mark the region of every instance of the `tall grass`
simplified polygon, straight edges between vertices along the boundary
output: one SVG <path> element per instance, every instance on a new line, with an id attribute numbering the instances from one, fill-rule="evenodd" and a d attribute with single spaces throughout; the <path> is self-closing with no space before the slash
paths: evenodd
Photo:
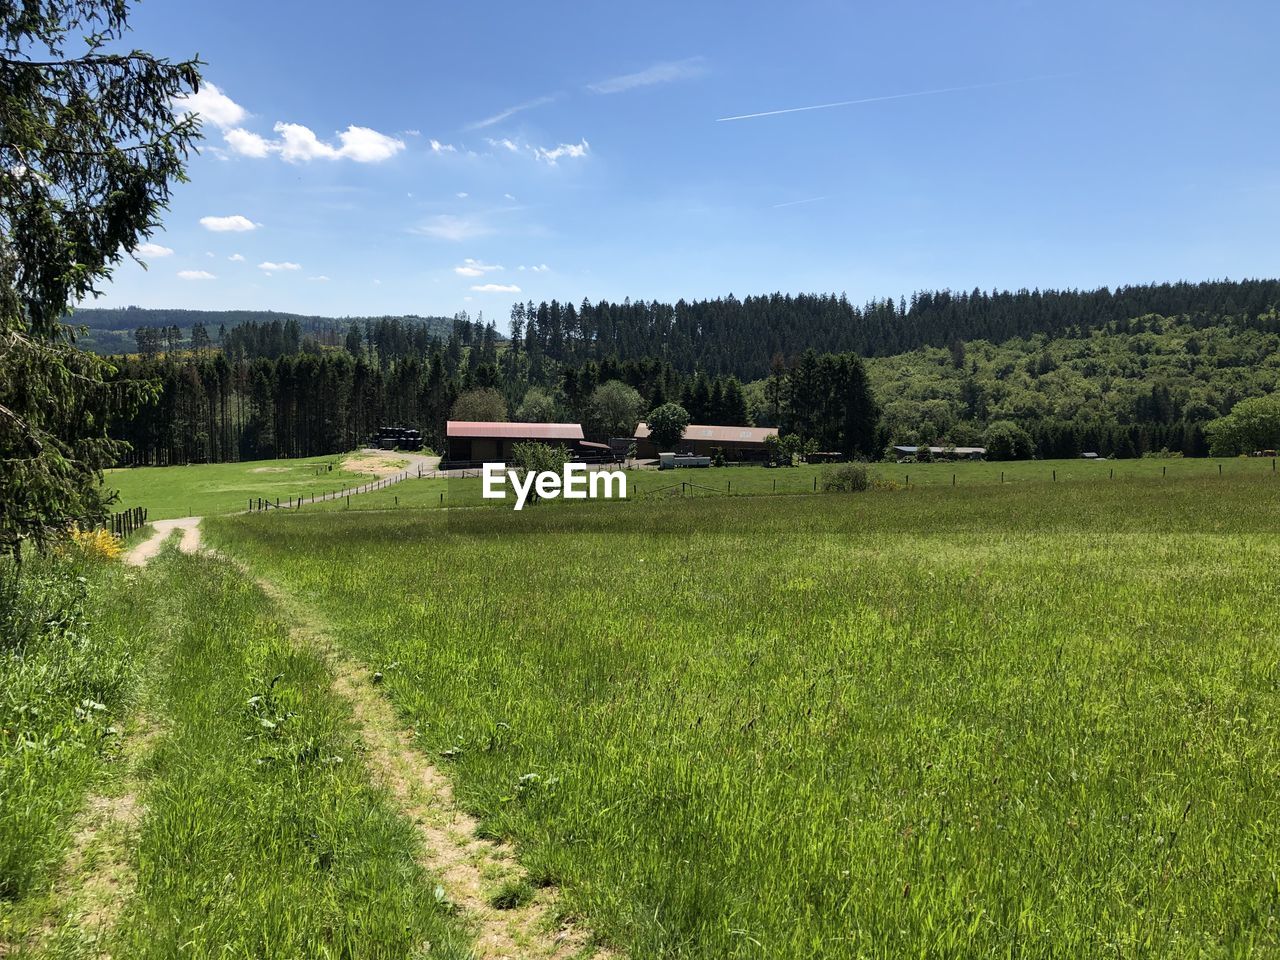
<path id="1" fill-rule="evenodd" d="M 70 839 L 69 825 L 91 785 L 111 773 L 111 762 L 118 754 L 121 729 L 136 692 L 139 632 L 128 613 L 143 597 L 115 565 L 91 562 L 71 555 L 31 558 L 21 578 L 11 565 L 0 561 L 0 916 L 8 915 L 26 899 L 47 890 Z"/>
<path id="2" fill-rule="evenodd" d="M 1280 952 L 1280 659 L 1275 632 L 1280 486 L 1262 478 L 937 488 L 851 497 L 664 500 L 543 510 L 225 518 L 211 532 L 323 610 L 345 643 L 386 676 L 385 688 L 427 749 L 454 770 L 459 795 L 494 835 L 514 840 L 535 881 L 562 883 L 569 906 L 637 957 L 1249 956 Z"/>
<path id="3" fill-rule="evenodd" d="M 143 801 L 147 810 L 136 855 L 137 891 L 111 946 L 114 955 L 132 957 L 388 958 L 468 956 L 465 939 L 433 880 L 416 864 L 413 826 L 398 815 L 384 791 L 371 785 L 345 704 L 332 693 L 330 671 L 318 651 L 296 645 L 263 594 L 225 561 L 168 554 L 155 575 L 156 622 L 161 625 L 154 667 L 156 708 L 163 731 L 151 758 Z"/>

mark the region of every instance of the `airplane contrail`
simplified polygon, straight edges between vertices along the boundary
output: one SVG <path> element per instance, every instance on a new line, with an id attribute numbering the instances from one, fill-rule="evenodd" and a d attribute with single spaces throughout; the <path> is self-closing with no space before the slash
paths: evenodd
<path id="1" fill-rule="evenodd" d="M 974 90 L 991 88 L 1074 75 L 1072 74 L 1057 74 L 1022 78 L 959 86 L 864 98 L 813 105 L 773 110 L 718 118 L 715 122 L 725 122 L 759 118 L 840 107 Z"/>
<path id="2" fill-rule="evenodd" d="M 831 199 L 827 196 L 818 196 L 809 198 L 796 200 L 773 204 L 773 208 L 781 208 L 796 205 L 805 204 Z"/>

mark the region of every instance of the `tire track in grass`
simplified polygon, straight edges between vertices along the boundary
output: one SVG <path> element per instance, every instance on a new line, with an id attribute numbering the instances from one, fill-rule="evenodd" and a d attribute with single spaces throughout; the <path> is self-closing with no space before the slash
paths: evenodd
<path id="1" fill-rule="evenodd" d="M 479 822 L 457 806 L 449 780 L 413 746 L 414 733 L 401 727 L 390 704 L 376 691 L 370 671 L 346 659 L 322 624 L 278 585 L 249 571 L 237 561 L 218 553 L 244 571 L 289 618 L 293 641 L 323 654 L 334 676 L 333 690 L 349 705 L 366 751 L 366 761 L 392 795 L 402 813 L 414 824 L 420 840 L 419 855 L 422 867 L 444 881 L 437 895 L 448 899 L 460 910 L 474 931 L 476 960 L 612 960 L 614 952 L 592 945 L 589 931 L 566 922 L 557 923 L 554 888 L 531 889 L 510 849 L 478 836 Z M 199 518 L 188 518 L 193 522 L 178 521 L 184 535 L 178 547 L 187 554 L 200 550 Z M 161 544 L 173 528 L 157 534 Z"/>
<path id="2" fill-rule="evenodd" d="M 145 717 L 133 721 L 136 728 L 123 742 L 118 760 L 122 769 L 113 790 L 91 793 L 72 822 L 70 846 L 49 894 L 50 908 L 40 923 L 21 942 L 10 944 L 0 943 L 0 957 L 53 954 L 110 958 L 104 944 L 135 887 L 137 879 L 131 859 L 143 813 L 139 771 L 155 736 Z"/>
<path id="3" fill-rule="evenodd" d="M 116 923 L 123 907 L 137 883 L 130 855 L 144 811 L 140 798 L 139 767 L 149 751 L 154 732 L 143 719 L 125 747 L 125 770 L 117 793 L 92 795 L 83 809 L 73 835 L 72 850 L 64 865 L 61 900 L 67 906 L 62 927 L 47 919 L 42 940 L 54 943 L 69 919 L 76 935 L 90 937 L 98 946 Z M 94 956 L 107 956 L 99 946 L 94 952 Z"/>
<path id="4" fill-rule="evenodd" d="M 444 879 L 442 894 L 460 909 L 473 928 L 477 960 L 567 960 L 581 958 L 608 960 L 617 956 L 613 951 L 593 945 L 590 932 L 569 922 L 557 922 L 555 887 L 532 890 L 509 848 L 478 836 L 479 822 L 457 806 L 449 779 L 414 747 L 414 732 L 401 727 L 388 701 L 375 691 L 372 673 L 346 658 L 322 624 L 274 582 L 257 577 L 258 584 L 291 618 L 293 636 L 298 642 L 323 652 L 334 673 L 334 689 L 349 705 L 367 751 L 367 761 L 419 832 L 423 867 Z"/>

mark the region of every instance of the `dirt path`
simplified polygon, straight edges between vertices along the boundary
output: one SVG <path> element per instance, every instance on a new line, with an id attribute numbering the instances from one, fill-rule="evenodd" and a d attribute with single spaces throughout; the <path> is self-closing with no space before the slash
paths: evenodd
<path id="1" fill-rule="evenodd" d="M 150 537 L 136 546 L 125 555 L 124 562 L 134 566 L 143 566 L 158 553 L 165 542 L 175 530 L 182 530 L 182 538 L 178 547 L 183 553 L 195 553 L 200 547 L 200 517 L 187 517 L 176 519 L 155 521 L 152 525 L 153 531 Z"/>
<path id="2" fill-rule="evenodd" d="M 568 960 L 572 958 L 603 960 L 617 956 L 611 951 L 591 945 L 589 932 L 566 923 L 556 925 L 556 889 L 551 887 L 535 890 L 527 901 L 495 907 L 494 899 L 503 890 L 520 890 L 526 879 L 510 848 L 476 836 L 480 823 L 456 804 L 449 779 L 414 746 L 415 734 L 400 725 L 389 702 L 376 691 L 370 671 L 346 658 L 320 623 L 274 583 L 259 578 L 260 587 L 292 618 L 294 640 L 323 652 L 334 671 L 334 690 L 350 705 L 371 768 L 415 826 L 421 840 L 420 862 L 428 871 L 440 878 L 448 899 L 458 907 L 474 931 L 476 960 Z"/>
<path id="3" fill-rule="evenodd" d="M 441 457 L 407 453 L 395 453 L 390 455 L 397 460 L 408 461 L 408 466 L 390 474 L 384 475 L 352 488 L 300 498 L 290 504 L 296 508 L 305 504 L 336 500 L 346 497 L 376 491 L 396 483 L 423 476 L 436 475 Z M 389 452 L 370 449 L 365 449 L 358 452 L 354 457 L 387 457 Z M 264 502 L 264 506 L 279 509 L 268 502 Z M 378 472 L 376 468 L 371 472 Z"/>
<path id="4" fill-rule="evenodd" d="M 369 671 L 346 658 L 319 620 L 273 582 L 260 578 L 256 581 L 289 618 L 293 640 L 323 653 L 333 672 L 333 690 L 349 704 L 373 774 L 388 789 L 401 811 L 413 822 L 421 841 L 419 859 L 426 871 L 440 879 L 448 900 L 457 906 L 475 934 L 475 960 L 611 960 L 615 953 L 592 945 L 588 931 L 557 921 L 555 888 L 536 889 L 526 900 L 519 892 L 527 888 L 524 874 L 509 848 L 477 837 L 479 822 L 457 806 L 448 778 L 414 746 L 415 734 L 400 725 L 390 704 L 377 691 Z M 156 553 L 175 528 L 184 531 L 180 549 L 189 553 L 200 550 L 199 518 L 156 522 L 156 534 L 129 554 L 128 561 L 142 566 Z M 498 893 L 516 891 L 517 902 L 494 906 Z"/>
<path id="5" fill-rule="evenodd" d="M 41 953 L 61 945 L 77 945 L 74 954 L 110 959 L 103 943 L 115 924 L 136 883 L 130 852 L 136 845 L 138 828 L 143 812 L 140 795 L 139 767 L 149 752 L 154 732 L 143 718 L 124 742 L 121 756 L 122 772 L 110 791 L 90 794 L 71 826 L 72 840 L 51 894 L 54 908 L 20 945 L 23 950 Z M 8 948 L 0 941 L 0 958 L 6 955 Z"/>

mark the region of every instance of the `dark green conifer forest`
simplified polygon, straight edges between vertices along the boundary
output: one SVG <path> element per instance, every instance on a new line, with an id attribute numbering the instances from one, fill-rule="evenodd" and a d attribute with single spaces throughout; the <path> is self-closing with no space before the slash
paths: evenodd
<path id="1" fill-rule="evenodd" d="M 317 318 L 236 316 L 230 326 L 187 310 L 176 323 L 138 326 L 132 351 L 116 359 L 120 377 L 158 382 L 159 400 L 114 427 L 115 436 L 132 444 L 126 462 L 161 464 L 319 455 L 353 447 L 385 424 L 416 426 L 435 447 L 458 399 L 475 391 L 494 391 L 508 418 L 587 421 L 594 392 L 618 380 L 640 393 L 642 413 L 671 401 L 685 407 L 694 423 L 775 425 L 826 448 L 875 459 L 892 443 L 990 444 L 1023 455 L 1066 457 L 1093 450 L 1107 456 L 1138 456 L 1163 450 L 1193 456 L 1208 454 L 1207 425 L 1241 401 L 1275 392 L 1280 369 L 1280 280 L 1249 280 L 1149 285 L 1087 291 L 925 292 L 856 306 L 840 295 L 778 295 L 685 302 L 516 303 L 506 329 L 461 314 L 450 321 L 403 316 L 319 322 Z"/>

